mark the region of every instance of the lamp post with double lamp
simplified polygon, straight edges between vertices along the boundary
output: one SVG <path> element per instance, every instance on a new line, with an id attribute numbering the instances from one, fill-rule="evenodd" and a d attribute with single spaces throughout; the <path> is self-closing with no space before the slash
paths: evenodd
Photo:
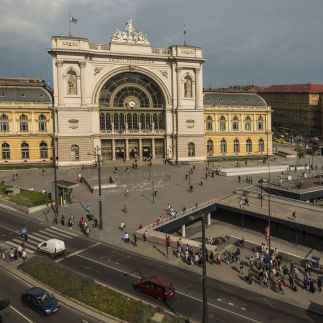
<path id="1" fill-rule="evenodd" d="M 269 231 L 268 238 L 269 258 L 269 266 L 268 264 L 269 275 L 272 275 L 270 274 L 271 268 L 271 177 L 270 170 L 269 159 L 268 162 L 268 201 L 268 227 Z"/>
<path id="2" fill-rule="evenodd" d="M 98 197 L 97 199 L 99 204 L 99 227 L 102 231 L 103 227 L 102 208 L 102 204 L 103 198 L 102 194 L 101 175 L 101 160 L 100 147 L 98 146 L 96 146 L 94 154 L 88 153 L 88 155 L 94 155 L 95 157 L 96 162 L 98 171 L 98 184 L 99 188 Z"/>
<path id="3" fill-rule="evenodd" d="M 201 213 L 202 229 L 202 262 L 203 270 L 202 274 L 203 286 L 203 318 L 202 323 L 207 323 L 208 321 L 208 317 L 207 298 L 207 282 L 206 263 L 206 247 L 205 228 L 205 222 L 206 218 L 205 214 Z"/>
<path id="4" fill-rule="evenodd" d="M 59 215 L 59 199 L 58 195 L 57 178 L 57 156 L 56 151 L 57 145 L 56 126 L 56 114 L 57 112 L 55 108 L 53 108 L 53 118 L 52 116 L 53 124 L 52 144 L 53 165 L 54 181 L 54 193 L 55 205 L 54 209 L 55 223 L 57 223 Z"/>

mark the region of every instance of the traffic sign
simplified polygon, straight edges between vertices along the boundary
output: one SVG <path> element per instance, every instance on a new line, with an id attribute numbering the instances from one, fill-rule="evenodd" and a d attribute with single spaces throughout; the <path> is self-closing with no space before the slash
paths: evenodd
<path id="1" fill-rule="evenodd" d="M 88 212 L 91 210 L 91 205 L 90 204 L 86 204 L 85 207 Z"/>
<path id="2" fill-rule="evenodd" d="M 104 198 L 105 197 L 101 195 L 99 196 L 98 197 L 98 201 L 102 201 Z"/>
<path id="3" fill-rule="evenodd" d="M 270 237 L 270 229 L 268 224 L 265 228 L 265 239 L 268 241 Z"/>

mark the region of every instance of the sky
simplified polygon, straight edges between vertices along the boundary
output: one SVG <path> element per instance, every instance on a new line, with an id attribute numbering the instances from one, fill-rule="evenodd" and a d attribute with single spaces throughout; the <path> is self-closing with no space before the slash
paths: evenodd
<path id="1" fill-rule="evenodd" d="M 41 78 L 52 84 L 51 59 L 47 51 L 50 46 L 51 35 L 68 35 L 68 12 L 79 21 L 72 26 L 73 35 L 88 38 L 90 42 L 107 44 L 117 28 L 123 30 L 129 16 L 133 18 L 135 29 L 141 30 L 147 35 L 152 47 L 165 48 L 171 45 L 183 43 L 183 27 L 185 22 L 187 33 L 187 41 L 189 45 L 202 47 L 203 55 L 207 60 L 204 66 L 204 87 L 225 87 L 231 85 L 240 85 L 255 84 L 260 85 L 306 83 L 323 83 L 323 0 L 161 0 L 0 0 L 0 77 L 29 76 Z"/>

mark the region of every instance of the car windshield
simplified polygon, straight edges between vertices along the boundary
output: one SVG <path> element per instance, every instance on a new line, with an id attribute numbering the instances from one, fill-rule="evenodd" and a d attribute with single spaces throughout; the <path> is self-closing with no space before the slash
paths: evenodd
<path id="1" fill-rule="evenodd" d="M 40 295 L 42 296 L 37 297 L 38 302 L 41 303 L 48 303 L 54 298 L 51 295 L 46 292 L 43 293 L 45 294 Z"/>

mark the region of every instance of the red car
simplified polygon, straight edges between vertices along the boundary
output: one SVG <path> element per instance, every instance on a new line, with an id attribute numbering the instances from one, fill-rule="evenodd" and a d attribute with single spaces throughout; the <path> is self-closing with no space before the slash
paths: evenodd
<path id="1" fill-rule="evenodd" d="M 136 290 L 164 301 L 175 294 L 175 290 L 171 282 L 166 279 L 155 276 L 154 276 L 147 278 L 143 278 L 133 283 L 133 286 L 135 290 Z"/>

